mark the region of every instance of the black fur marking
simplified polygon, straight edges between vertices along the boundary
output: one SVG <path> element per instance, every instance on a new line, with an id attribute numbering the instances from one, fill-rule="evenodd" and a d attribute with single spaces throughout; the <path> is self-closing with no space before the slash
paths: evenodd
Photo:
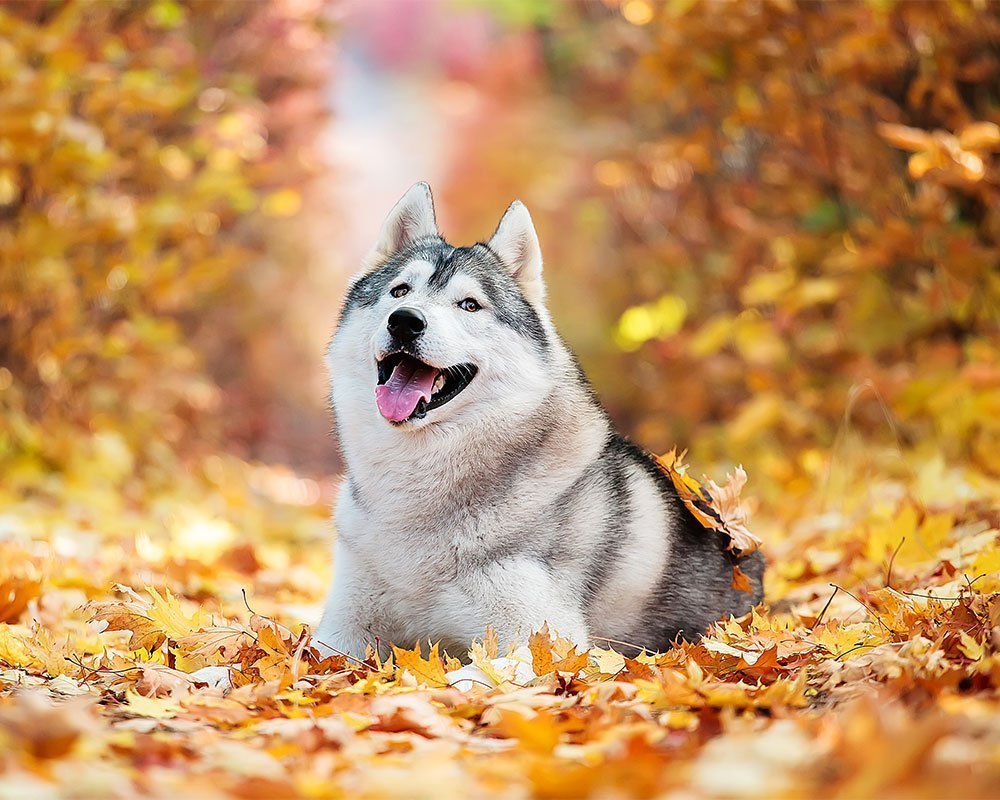
<path id="1" fill-rule="evenodd" d="M 623 437 L 616 436 L 615 451 L 642 467 L 655 483 L 668 510 L 668 517 L 679 523 L 672 527 L 669 555 L 660 580 L 642 617 L 648 620 L 655 620 L 658 635 L 654 641 L 643 642 L 663 650 L 676 638 L 692 640 L 700 637 L 709 625 L 726 615 L 742 615 L 762 599 L 763 557 L 758 551 L 741 559 L 726 549 L 727 540 L 724 534 L 704 528 L 688 511 L 668 476 L 661 471 L 650 454 Z M 732 567 L 738 564 L 751 581 L 754 591 L 750 594 L 732 588 Z"/>
<path id="2" fill-rule="evenodd" d="M 350 310 L 357 307 L 369 307 L 375 305 L 388 290 L 392 283 L 407 264 L 414 260 L 429 260 L 432 264 L 436 262 L 443 248 L 450 248 L 442 239 L 429 237 L 417 241 L 390 257 L 361 277 L 350 286 L 341 312 L 340 323 Z"/>
<path id="3" fill-rule="evenodd" d="M 443 289 L 456 273 L 461 265 L 461 251 L 449 245 L 444 245 L 433 262 L 434 270 L 428 280 L 428 287 L 432 289 Z"/>
<path id="4" fill-rule="evenodd" d="M 483 288 L 492 312 L 498 321 L 537 344 L 544 352 L 548 349 L 549 343 L 538 315 L 524 297 L 519 287 L 495 253 L 486 245 L 479 243 L 471 247 L 451 248 L 435 261 L 435 269 L 427 283 L 430 288 L 442 290 L 457 273 L 464 273 L 475 279 Z"/>
<path id="5" fill-rule="evenodd" d="M 615 565 L 624 546 L 632 518 L 632 495 L 627 473 L 627 462 L 615 452 L 615 436 L 611 435 L 597 461 L 604 461 L 607 498 L 607 514 L 603 539 L 587 567 L 583 584 L 585 595 L 584 607 L 588 607 L 605 584 Z"/>
<path id="6" fill-rule="evenodd" d="M 526 469 L 534 464 L 537 455 L 546 448 L 558 428 L 557 421 L 543 411 L 532 424 L 525 422 L 523 434 L 510 446 L 514 453 L 513 458 L 505 459 L 498 470 L 493 471 L 490 476 L 491 490 L 490 497 L 506 502 L 510 491 Z"/>
<path id="7" fill-rule="evenodd" d="M 478 243 L 468 250 L 475 255 L 476 262 L 488 264 L 488 270 L 481 279 L 488 296 L 493 304 L 496 317 L 503 324 L 536 343 L 544 353 L 550 345 L 540 319 L 535 310 L 525 298 L 516 281 L 496 254 L 486 243 Z"/>
<path id="8" fill-rule="evenodd" d="M 551 504 L 546 512 L 546 517 L 551 520 L 551 527 L 562 534 L 550 542 L 550 546 L 539 554 L 539 559 L 548 569 L 552 570 L 564 565 L 574 556 L 572 543 L 564 533 L 570 530 L 572 523 L 572 511 L 577 505 L 577 497 L 590 487 L 598 473 L 600 466 L 600 458 L 595 458 L 582 472 L 573 483 L 562 492 Z"/>
<path id="9" fill-rule="evenodd" d="M 502 262 L 488 246 L 482 243 L 467 247 L 456 248 L 439 238 L 428 237 L 417 241 L 390 257 L 356 281 L 349 289 L 341 313 L 339 325 L 352 308 L 374 306 L 386 292 L 404 267 L 413 260 L 426 260 L 435 267 L 428 281 L 428 289 L 442 290 L 457 273 L 461 272 L 472 276 L 484 289 L 492 312 L 498 321 L 535 343 L 543 352 L 547 352 L 550 344 L 537 313 L 524 297 L 519 287 Z"/>

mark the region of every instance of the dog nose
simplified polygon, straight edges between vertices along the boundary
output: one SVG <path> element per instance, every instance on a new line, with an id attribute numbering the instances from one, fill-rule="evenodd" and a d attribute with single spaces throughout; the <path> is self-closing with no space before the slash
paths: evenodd
<path id="1" fill-rule="evenodd" d="M 420 311 L 411 308 L 403 307 L 392 312 L 389 317 L 387 327 L 390 334 L 396 339 L 402 342 L 411 342 L 417 338 L 426 327 L 427 323 L 426 319 Z"/>

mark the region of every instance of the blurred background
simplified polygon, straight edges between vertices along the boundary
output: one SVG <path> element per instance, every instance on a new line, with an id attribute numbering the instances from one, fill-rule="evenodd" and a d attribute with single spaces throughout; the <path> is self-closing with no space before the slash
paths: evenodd
<path id="1" fill-rule="evenodd" d="M 417 179 L 433 184 L 443 233 L 455 244 L 486 238 L 512 198 L 525 200 L 539 228 L 555 320 L 620 426 L 652 451 L 686 447 L 699 475 L 744 462 L 752 478 L 748 492 L 773 507 L 835 496 L 837 474 L 918 469 L 929 487 L 955 463 L 991 480 L 1000 476 L 1000 10 L 995 2 L 841 2 L 645 0 L 441 0 L 58 3 L 28 0 L 0 7 L 0 489 L 6 502 L 44 496 L 89 510 L 147 508 L 154 492 L 208 484 L 218 513 L 230 514 L 244 483 L 287 504 L 324 508 L 338 470 L 322 358 L 346 285 L 391 205 Z"/>

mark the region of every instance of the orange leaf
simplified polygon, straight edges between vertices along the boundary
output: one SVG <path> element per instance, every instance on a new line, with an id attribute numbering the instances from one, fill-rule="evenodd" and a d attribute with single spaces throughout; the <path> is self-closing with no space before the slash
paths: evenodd
<path id="1" fill-rule="evenodd" d="M 17 622 L 31 600 L 41 595 L 41 582 L 33 579 L 12 577 L 0 582 L 0 623 L 12 623 Z"/>
<path id="2" fill-rule="evenodd" d="M 733 565 L 733 575 L 731 584 L 732 588 L 741 591 L 752 594 L 753 590 L 753 587 L 747 575 L 740 569 L 738 565 Z"/>
<path id="3" fill-rule="evenodd" d="M 977 150 L 984 151 L 1000 147 L 1000 126 L 991 122 L 975 122 L 963 128 L 958 137 L 960 147 L 965 150 Z"/>
<path id="4" fill-rule="evenodd" d="M 886 123 L 879 123 L 877 127 L 878 134 L 890 144 L 898 148 L 912 152 L 916 152 L 927 149 L 932 141 L 932 137 L 924 130 L 896 124 Z"/>
<path id="5" fill-rule="evenodd" d="M 565 657 L 553 663 L 552 666 L 553 671 L 562 672 L 566 672 L 576 674 L 585 668 L 589 663 L 589 652 L 577 653 L 574 647 Z"/>
<path id="6" fill-rule="evenodd" d="M 536 675 L 540 676 L 552 672 L 553 668 L 552 648 L 553 643 L 546 623 L 541 630 L 530 635 L 528 641 L 528 646 L 532 655 L 533 669 Z"/>
<path id="7" fill-rule="evenodd" d="M 412 650 L 406 650 L 394 646 L 393 649 L 397 670 L 407 670 L 420 681 L 430 686 L 441 688 L 448 685 L 444 664 L 439 654 L 437 642 L 432 645 L 427 659 L 423 659 L 419 642 L 417 642 Z"/>
<path id="8" fill-rule="evenodd" d="M 729 537 L 728 549 L 744 556 L 758 549 L 762 542 L 746 527 L 747 515 L 740 502 L 740 493 L 748 477 L 741 465 L 732 475 L 728 475 L 726 485 L 720 486 L 711 480 L 707 480 L 707 489 L 687 473 L 688 467 L 683 462 L 684 453 L 677 455 L 676 448 L 664 455 L 656 457 L 656 462 L 662 471 L 670 477 L 682 501 L 695 518 L 707 529 L 719 531 Z"/>

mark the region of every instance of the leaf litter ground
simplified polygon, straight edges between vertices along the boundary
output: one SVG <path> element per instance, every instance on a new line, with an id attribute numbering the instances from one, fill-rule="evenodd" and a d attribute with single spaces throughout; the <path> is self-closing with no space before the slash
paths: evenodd
<path id="1" fill-rule="evenodd" d="M 992 797 L 1000 782 L 1000 485 L 931 457 L 913 458 L 903 479 L 856 477 L 832 504 L 822 488 L 790 508 L 761 508 L 752 522 L 770 562 L 765 604 L 744 618 L 722 621 L 701 641 L 655 655 L 613 640 L 584 653 L 544 629 L 504 653 L 490 631 L 465 654 L 445 654 L 429 641 L 395 649 L 388 659 L 322 658 L 302 620 L 316 621 L 329 572 L 327 505 L 315 483 L 284 470 L 215 457 L 204 469 L 194 469 L 168 492 L 110 488 L 62 476 L 3 498 L 0 520 L 0 798 L 59 796 L 334 797 L 606 796 L 745 797 Z M 734 493 L 746 476 L 704 491 L 671 456 L 664 466 L 709 524 L 728 525 L 740 547 L 755 547 Z"/>

